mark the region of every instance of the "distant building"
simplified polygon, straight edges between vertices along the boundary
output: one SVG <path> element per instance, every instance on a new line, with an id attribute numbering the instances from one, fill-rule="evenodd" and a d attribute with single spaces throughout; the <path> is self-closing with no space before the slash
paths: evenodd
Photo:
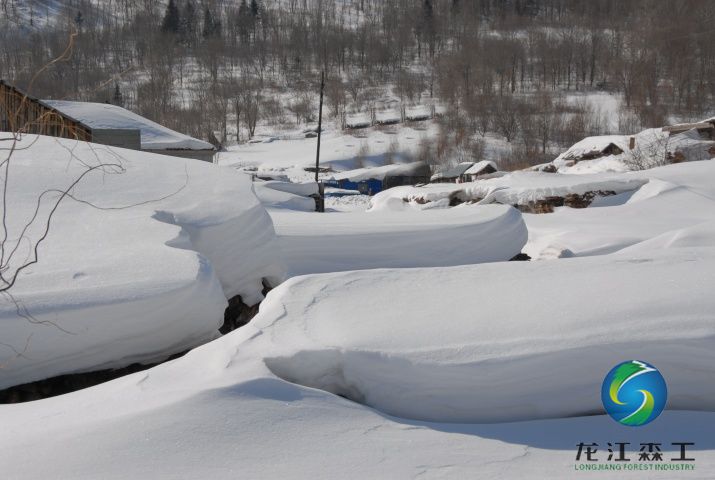
<path id="1" fill-rule="evenodd" d="M 485 161 L 476 162 L 468 169 L 464 173 L 463 175 L 467 181 L 475 181 L 479 177 L 497 172 L 497 166 L 495 162 L 489 161 L 483 160 Z"/>
<path id="2" fill-rule="evenodd" d="M 457 165 L 446 170 L 435 174 L 429 179 L 433 183 L 461 183 L 474 181 L 481 176 L 497 172 L 497 165 L 491 161 L 481 161 L 479 162 L 462 162 Z"/>
<path id="3" fill-rule="evenodd" d="M 628 147 L 628 141 L 627 137 L 619 135 L 609 135 L 605 136 L 599 136 L 587 137 L 575 144 L 565 152 L 560 155 L 558 159 L 574 164 L 583 160 L 591 160 L 609 156 L 622 154 Z"/>
<path id="4" fill-rule="evenodd" d="M 412 185 L 429 182 L 429 166 L 423 162 L 413 162 L 405 164 L 395 164 L 369 168 L 364 168 L 337 173 L 324 182 L 326 186 L 350 190 L 355 190 L 366 195 L 374 195 L 383 190 L 397 186 Z"/>
<path id="5" fill-rule="evenodd" d="M 672 136 L 680 134 L 690 130 L 696 130 L 702 139 L 709 140 L 715 140 L 715 117 L 712 118 L 695 123 L 687 123 L 679 124 L 663 127 L 662 130 Z"/>
<path id="6" fill-rule="evenodd" d="M 78 140 L 131 149 L 212 162 L 216 149 L 212 144 L 188 136 L 172 130 L 123 108 L 109 104 L 55 100 L 41 100 L 27 95 L 12 85 L 0 80 L 0 131 L 12 131 L 22 127 L 25 133 L 45 135 Z"/>

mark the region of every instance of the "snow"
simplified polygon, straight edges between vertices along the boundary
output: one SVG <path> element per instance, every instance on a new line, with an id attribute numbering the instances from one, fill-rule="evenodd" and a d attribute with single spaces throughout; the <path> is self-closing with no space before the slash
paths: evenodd
<path id="1" fill-rule="evenodd" d="M 349 273 L 302 277 L 282 286 L 253 325 L 265 333 L 274 344 L 265 363 L 273 373 L 296 384 L 327 390 L 397 417 L 438 422 L 482 423 L 579 416 L 602 411 L 601 399 L 588 388 L 598 386 L 614 361 L 602 349 L 617 348 L 624 358 L 649 358 L 669 380 L 670 409 L 715 409 L 715 387 L 708 379 L 715 369 L 698 367 L 715 361 L 715 354 L 708 347 L 715 332 L 710 313 L 715 307 L 715 301 L 709 293 L 715 281 L 715 249 L 699 248 L 689 251 L 660 252 L 542 263 L 496 263 L 473 267 Z M 389 309 L 369 309 L 364 299 L 375 305 L 390 305 Z M 553 286 L 543 278 L 568 279 Z M 700 268 L 692 269 L 693 261 L 699 262 Z M 283 301 L 280 294 L 290 292 Z M 630 332 L 639 332 L 636 340 Z"/>
<path id="2" fill-rule="evenodd" d="M 460 176 L 464 174 L 473 166 L 474 162 L 462 162 L 454 166 L 445 170 L 439 172 L 433 175 L 430 180 L 433 181 L 443 178 L 455 178 Z"/>
<path id="3" fill-rule="evenodd" d="M 404 164 L 396 164 L 386 165 L 378 167 L 366 168 L 345 171 L 328 176 L 334 180 L 349 180 L 353 182 L 358 182 L 371 179 L 382 180 L 389 176 L 419 176 L 427 167 L 426 163 L 417 161 Z"/>
<path id="4" fill-rule="evenodd" d="M 610 442 L 627 442 L 636 453 L 641 442 L 663 442 L 664 458 L 678 456 L 670 442 L 688 441 L 699 473 L 715 469 L 715 398 L 712 312 L 715 308 L 715 161 L 689 162 L 636 172 L 571 175 L 521 171 L 462 185 L 448 184 L 393 188 L 373 197 L 371 211 L 299 212 L 286 199 L 301 198 L 312 187 L 278 182 L 252 183 L 275 225 L 278 241 L 273 241 L 266 213 L 251 194 L 249 178 L 228 168 L 188 163 L 189 185 L 169 198 L 137 208 L 107 212 L 68 202 L 68 213 L 83 220 L 62 231 L 83 248 L 93 288 L 102 289 L 93 269 L 112 268 L 117 275 L 101 280 L 118 292 L 161 293 L 163 314 L 188 316 L 227 296 L 232 261 L 224 265 L 219 256 L 240 253 L 246 235 L 264 239 L 251 244 L 249 260 L 259 266 L 283 253 L 291 278 L 270 292 L 252 322 L 171 362 L 85 390 L 37 402 L 0 406 L 0 463 L 7 478 L 123 478 L 532 478 L 573 479 L 577 443 L 597 441 L 602 464 Z M 668 408 L 653 424 L 627 429 L 605 416 L 600 399 L 601 381 L 614 364 L 636 357 L 657 365 L 668 383 Z M 187 175 L 173 161 L 134 152 L 125 175 L 109 176 L 81 191 L 83 197 L 124 202 L 177 190 Z M 509 204 L 596 190 L 613 190 L 617 195 L 598 198 L 586 209 L 559 208 L 549 215 L 522 214 L 508 205 L 466 204 L 447 209 L 451 195 Z M 204 232 L 207 223 L 226 226 L 220 237 L 231 247 L 215 248 L 204 264 L 204 276 L 198 276 L 203 250 L 195 246 L 195 234 L 180 236 L 187 222 Z M 152 335 L 142 324 L 152 319 L 144 309 L 106 325 L 100 314 L 105 331 L 127 323 L 139 333 L 128 345 Z M 48 304 L 64 299 L 74 259 L 56 267 L 51 285 L 63 293 Z M 67 160 L 56 158 L 42 175 L 61 182 Z M 629 471 L 633 478 L 675 478 L 681 471 Z M 527 225 L 529 262 L 504 262 L 526 242 Z M 300 157 L 265 161 L 293 173 Z M 25 281 L 42 285 L 42 272 L 39 267 Z M 247 228 L 249 217 L 267 228 Z M 188 288 L 170 296 L 174 284 Z M 37 292 L 52 296 L 49 283 Z M 157 249 L 144 255 L 145 243 Z"/>
<path id="5" fill-rule="evenodd" d="M 320 214 L 274 210 L 270 211 L 290 275 L 391 267 L 395 268 L 458 265 L 507 260 L 518 254 L 525 243 L 527 234 L 520 213 L 510 206 L 492 206 L 455 209 L 449 212 L 425 211 L 397 212 L 363 212 L 355 211 Z"/>
<path id="6" fill-rule="evenodd" d="M 675 456 L 670 441 L 692 441 L 697 471 L 715 468 L 713 360 L 711 312 L 715 306 L 710 290 L 715 280 L 715 252 L 711 228 L 682 227 L 656 210 L 640 212 L 688 242 L 666 242 L 654 231 L 633 250 L 611 255 L 546 262 L 508 262 L 443 268 L 359 271 L 292 278 L 270 293 L 253 322 L 172 362 L 86 390 L 38 402 L 0 407 L 5 434 L 0 438 L 0 461 L 8 478 L 95 478 L 99 470 L 104 478 L 229 478 L 244 477 L 341 478 L 390 477 L 573 478 L 576 446 L 579 442 L 606 442 L 625 441 L 637 450 L 640 442 L 663 442 L 664 457 Z M 657 365 L 669 383 L 669 409 L 647 427 L 625 429 L 604 415 L 598 391 L 605 373 L 624 358 L 645 358 Z M 676 189 L 655 189 L 635 203 L 645 204 L 661 198 L 686 211 L 696 194 L 712 203 L 714 165 L 704 161 L 652 170 L 649 178 L 676 184 Z M 674 478 L 674 471 L 631 471 L 633 478 Z M 617 207 L 601 207 L 571 212 L 611 211 L 612 219 L 625 214 Z M 592 235 L 576 226 L 570 229 L 572 238 Z M 677 190 L 693 192 L 693 196 L 669 198 Z M 481 211 L 475 206 L 442 211 Z M 558 213 L 537 218 L 557 218 Z"/>
<path id="7" fill-rule="evenodd" d="M 375 113 L 375 118 L 377 123 L 389 124 L 401 122 L 402 119 L 399 111 L 389 110 L 379 111 Z"/>
<path id="8" fill-rule="evenodd" d="M 353 192 L 349 194 L 335 194 L 328 191 L 331 190 L 326 188 L 326 192 L 325 205 L 326 211 L 334 212 L 357 211 L 365 211 L 369 208 L 371 196 L 367 195 L 359 194 L 359 192 L 353 190 L 348 192 Z"/>
<path id="9" fill-rule="evenodd" d="M 372 122 L 369 113 L 359 113 L 355 114 L 346 116 L 345 124 L 347 128 L 356 129 L 366 128 L 370 126 Z"/>
<path id="10" fill-rule="evenodd" d="M 488 167 L 492 167 L 494 170 L 498 170 L 497 164 L 492 161 L 483 160 L 483 161 L 476 162 L 469 168 L 463 174 L 479 174 L 483 170 Z"/>
<path id="11" fill-rule="evenodd" d="M 707 160 L 713 157 L 712 150 L 715 146 L 715 142 L 703 138 L 695 131 L 690 131 L 670 136 L 660 128 L 645 130 L 637 134 L 629 136 L 623 135 L 615 135 L 596 137 L 589 137 L 579 142 L 557 157 L 552 163 L 559 173 L 578 174 L 587 174 L 609 172 L 623 172 L 631 170 L 629 164 L 640 163 L 649 168 L 657 166 L 665 162 L 668 154 L 674 155 L 679 153 L 683 155 L 682 160 L 687 161 L 694 161 Z M 624 150 L 622 154 L 610 155 L 590 160 L 577 160 L 580 156 L 594 152 L 599 152 L 612 143 Z M 632 137 L 635 142 L 633 151 L 628 147 Z"/>
<path id="12" fill-rule="evenodd" d="M 172 130 L 123 108 L 115 105 L 98 103 L 57 100 L 43 100 L 44 103 L 93 129 L 139 129 L 141 133 L 141 145 L 144 150 L 165 150 L 169 149 L 188 150 L 214 150 L 214 146 L 207 142 L 196 139 Z"/>
<path id="13" fill-rule="evenodd" d="M 324 124 L 321 142 L 320 166 L 333 170 L 320 176 L 325 179 L 344 171 L 398 164 L 410 163 L 419 152 L 421 142 L 430 140 L 436 137 L 438 128 L 433 122 L 424 122 L 419 129 L 402 125 L 394 132 L 378 128 L 366 128 L 348 134 Z M 301 131 L 282 133 L 269 132 L 255 137 L 255 143 L 248 143 L 229 147 L 228 151 L 217 153 L 217 162 L 221 165 L 247 171 L 253 171 L 274 175 L 286 175 L 291 181 L 298 182 L 313 180 L 315 174 L 304 169 L 315 167 L 316 148 L 317 138 L 305 138 L 305 134 Z"/>
<path id="14" fill-rule="evenodd" d="M 619 135 L 608 135 L 602 136 L 587 137 L 575 144 L 557 158 L 557 160 L 567 160 L 578 159 L 586 155 L 598 154 L 612 144 L 624 151 L 628 149 L 629 136 Z"/>
<path id="15" fill-rule="evenodd" d="M 217 337 L 227 299 L 239 294 L 249 306 L 262 300 L 263 278 L 276 285 L 284 275 L 270 218 L 251 191 L 250 181 L 239 173 L 199 162 L 48 137 L 25 136 L 13 156 L 8 194 L 8 235 L 14 246 L 24 225 L 32 216 L 39 193 L 48 189 L 64 189 L 85 170 L 85 164 L 113 163 L 118 167 L 90 172 L 72 192 L 76 200 L 66 199 L 57 211 L 47 241 L 40 246 L 40 262 L 23 271 L 11 293 L 32 316 L 31 320 L 18 316 L 13 303 L 6 300 L 0 307 L 0 338 L 2 338 L 0 388 L 67 373 L 125 366 L 135 362 L 154 362 Z M 13 269 L 28 253 L 28 242 L 20 241 Z M 38 219 L 44 221 L 52 195 L 46 196 Z M 24 237 L 38 239 L 41 232 L 36 223 Z"/>
<path id="16" fill-rule="evenodd" d="M 713 220 L 715 208 L 715 189 L 710 179 L 715 178 L 715 162 L 704 161 L 678 164 L 622 175 L 623 178 L 649 182 L 636 191 L 604 198 L 604 207 L 595 201 L 590 208 L 580 209 L 561 208 L 552 214 L 542 215 L 524 214 L 529 230 L 530 240 L 524 251 L 534 258 L 552 258 L 554 254 L 566 250 L 572 255 L 582 256 L 601 255 L 618 251 L 662 235 L 673 235 L 682 229 L 687 229 Z"/>
<path id="17" fill-rule="evenodd" d="M 316 207 L 315 200 L 309 195 L 316 195 L 318 191 L 317 183 L 313 182 L 299 183 L 295 183 L 276 181 L 256 181 L 254 184 L 254 189 L 258 198 L 266 208 L 281 208 L 300 211 L 310 212 L 314 212 Z"/>
<path id="18" fill-rule="evenodd" d="M 499 203 L 510 205 L 523 205 L 550 197 L 563 197 L 569 194 L 583 194 L 588 192 L 605 191 L 619 193 L 636 190 L 646 183 L 646 179 L 633 176 L 629 177 L 612 174 L 567 175 L 539 172 L 519 171 L 505 175 L 473 182 L 457 184 L 448 183 L 432 184 L 415 187 L 409 186 L 393 188 L 379 193 L 373 197 L 371 211 L 378 211 L 404 208 L 406 205 L 415 208 L 432 208 L 437 206 L 448 207 L 450 198 L 457 197 L 463 201 L 478 201 L 482 204 Z"/>
<path id="19" fill-rule="evenodd" d="M 408 120 L 417 121 L 432 117 L 432 113 L 430 107 L 426 105 L 417 105 L 419 106 L 407 107 L 405 110 L 405 118 Z"/>

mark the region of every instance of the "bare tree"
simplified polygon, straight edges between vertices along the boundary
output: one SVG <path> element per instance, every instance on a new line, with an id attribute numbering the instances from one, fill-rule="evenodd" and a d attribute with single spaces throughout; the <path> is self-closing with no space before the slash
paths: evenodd
<path id="1" fill-rule="evenodd" d="M 505 138 L 509 143 L 513 140 L 517 133 L 519 126 L 518 118 L 519 114 L 519 105 L 511 96 L 505 95 L 499 100 L 494 117 L 495 123 L 498 130 Z"/>
<path id="2" fill-rule="evenodd" d="M 641 135 L 632 138 L 634 148 L 630 149 L 625 153 L 624 162 L 631 170 L 644 170 L 673 163 L 673 154 L 669 150 L 670 138 L 669 134 L 655 129 Z"/>

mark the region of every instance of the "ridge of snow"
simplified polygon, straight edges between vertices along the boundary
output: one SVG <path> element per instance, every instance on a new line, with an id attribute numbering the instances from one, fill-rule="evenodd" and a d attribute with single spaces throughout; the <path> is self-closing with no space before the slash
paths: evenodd
<path id="1" fill-rule="evenodd" d="M 216 338 L 228 299 L 239 294 L 248 305 L 261 301 L 264 278 L 275 285 L 284 279 L 284 269 L 278 255 L 272 221 L 251 190 L 250 179 L 237 172 L 202 162 L 49 137 L 26 135 L 11 159 L 11 179 L 8 189 L 8 235 L 13 243 L 32 214 L 39 194 L 48 189 L 65 189 L 89 165 L 104 163 L 120 164 L 125 171 L 114 175 L 97 171 L 88 174 L 71 194 L 80 201 L 65 199 L 56 212 L 48 238 L 39 248 L 40 262 L 23 271 L 11 293 L 33 316 L 29 320 L 18 315 L 12 301 L 0 303 L 0 388 L 68 373 L 124 366 L 136 362 L 153 362 Z M 17 259 L 29 254 L 27 244 L 21 241 Z M 41 233 L 35 226 L 26 232 L 25 237 L 36 238 Z M 39 218 L 47 213 L 43 205 Z"/>

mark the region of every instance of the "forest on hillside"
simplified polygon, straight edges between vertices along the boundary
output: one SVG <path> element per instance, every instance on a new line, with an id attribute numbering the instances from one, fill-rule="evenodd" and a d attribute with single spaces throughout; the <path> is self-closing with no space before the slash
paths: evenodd
<path id="1" fill-rule="evenodd" d="M 326 74 L 326 115 L 340 126 L 348 115 L 407 105 L 440 105 L 444 114 L 439 120 L 445 133 L 442 140 L 424 155 L 444 159 L 457 147 L 478 154 L 484 143 L 478 139 L 492 131 L 514 145 L 514 163 L 539 163 L 555 150 L 589 135 L 611 133 L 613 123 L 624 134 L 676 120 L 695 120 L 712 113 L 715 97 L 715 2 L 705 0 L 413 0 L 96 0 L 42 1 L 0 0 L 0 76 L 40 98 L 79 99 L 119 104 L 173 128 L 204 138 L 215 136 L 224 143 L 249 140 L 261 124 L 293 128 L 312 123 L 317 119 L 317 91 L 321 70 Z M 622 99 L 616 122 L 591 105 L 564 102 L 564 94 L 576 91 L 605 91 Z"/>

